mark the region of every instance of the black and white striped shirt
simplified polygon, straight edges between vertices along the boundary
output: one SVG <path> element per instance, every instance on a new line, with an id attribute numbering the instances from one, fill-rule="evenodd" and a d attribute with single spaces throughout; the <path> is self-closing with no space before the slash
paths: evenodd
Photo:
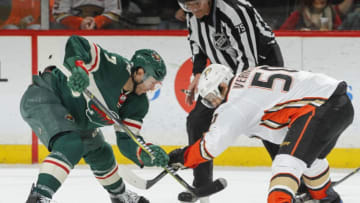
<path id="1" fill-rule="evenodd" d="M 205 67 L 207 57 L 213 63 L 218 63 L 226 65 L 232 68 L 234 72 L 241 71 L 254 66 L 259 65 L 258 62 L 259 57 L 266 57 L 269 46 L 276 43 L 274 35 L 270 27 L 266 24 L 258 13 L 248 1 L 242 0 L 212 0 L 212 4 L 210 14 L 201 19 L 197 19 L 192 13 L 187 13 L 187 25 L 189 32 L 188 40 L 189 39 L 194 62 L 193 74 L 200 73 Z"/>

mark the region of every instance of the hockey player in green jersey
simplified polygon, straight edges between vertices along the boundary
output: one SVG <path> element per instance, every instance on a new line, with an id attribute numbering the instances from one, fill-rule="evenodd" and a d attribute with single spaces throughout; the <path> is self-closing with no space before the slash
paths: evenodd
<path id="1" fill-rule="evenodd" d="M 81 94 L 75 94 L 83 91 L 87 88 L 113 112 L 134 134 L 139 135 L 143 119 L 148 111 L 149 103 L 146 92 L 153 89 L 162 81 L 166 74 L 166 67 L 164 61 L 156 51 L 148 49 L 137 50 L 130 61 L 119 55 L 108 51 L 80 36 L 71 36 L 66 43 L 64 65 L 73 74 L 67 79 L 59 69 L 53 66 L 48 67 L 41 73 L 33 78 L 33 83 L 28 88 L 22 97 L 20 110 L 23 118 L 30 126 L 37 136 L 50 152 L 41 165 L 37 181 L 31 190 L 27 203 L 50 202 L 54 194 L 59 188 L 75 165 L 83 158 L 90 167 L 96 178 L 110 195 L 112 203 L 148 203 L 148 200 L 126 189 L 123 181 L 117 172 L 118 168 L 111 146 L 105 141 L 99 127 L 112 125 L 113 121 L 90 100 Z M 164 150 L 156 145 L 149 145 L 155 156 L 154 160 L 146 153 L 118 127 L 114 127 L 116 132 L 117 144 L 120 152 L 139 166 L 166 166 L 169 158 Z"/>

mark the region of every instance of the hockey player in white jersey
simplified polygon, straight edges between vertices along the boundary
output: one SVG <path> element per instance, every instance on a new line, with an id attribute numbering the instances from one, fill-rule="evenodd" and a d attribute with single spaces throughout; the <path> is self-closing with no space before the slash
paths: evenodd
<path id="1" fill-rule="evenodd" d="M 263 66 L 249 69 L 234 76 L 229 67 L 213 63 L 202 72 L 199 84 L 199 92 L 203 99 L 203 104 L 212 108 L 218 107 L 213 115 L 213 120 L 209 130 L 195 144 L 170 152 L 170 164 L 181 164 L 186 167 L 195 168 L 199 164 L 213 159 L 219 155 L 241 135 L 260 138 L 279 145 L 280 149 L 272 164 L 272 174 L 267 201 L 269 203 L 289 203 L 293 202 L 302 177 L 312 199 L 318 200 L 322 203 L 341 203 L 342 201 L 339 195 L 332 187 L 329 172 L 329 167 L 326 157 L 335 145 L 339 135 L 353 122 L 354 112 L 352 104 L 347 94 L 347 84 L 343 81 L 336 80 L 323 74 L 319 74 L 276 67 Z"/>

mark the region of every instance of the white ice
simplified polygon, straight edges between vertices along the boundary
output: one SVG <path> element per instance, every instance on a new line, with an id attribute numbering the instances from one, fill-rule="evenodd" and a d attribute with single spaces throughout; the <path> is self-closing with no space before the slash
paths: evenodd
<path id="1" fill-rule="evenodd" d="M 211 197 L 211 203 L 262 203 L 266 202 L 267 190 L 271 173 L 270 168 L 217 167 L 214 172 L 214 178 L 223 177 L 228 180 L 228 185 L 226 189 L 212 196 Z M 110 203 L 109 196 L 96 180 L 87 166 L 81 165 L 72 170 L 65 182 L 54 196 L 54 200 L 58 203 Z M 32 183 L 36 181 L 39 165 L 0 165 L 0 203 L 24 203 L 29 193 Z M 176 203 L 178 193 L 184 191 L 184 188 L 170 176 L 168 175 L 148 190 L 141 190 L 133 187 L 127 183 L 127 188 L 143 195 L 149 199 L 151 203 Z M 336 190 L 340 193 L 342 198 L 345 203 L 360 203 L 360 174 L 359 172 L 337 186 Z M 161 172 L 161 168 L 145 169 L 139 169 L 130 166 L 139 176 L 151 179 Z M 338 180 L 354 170 L 350 169 L 332 169 L 331 174 L 332 180 Z M 192 174 L 190 170 L 179 171 L 179 175 L 190 183 L 192 179 Z"/>

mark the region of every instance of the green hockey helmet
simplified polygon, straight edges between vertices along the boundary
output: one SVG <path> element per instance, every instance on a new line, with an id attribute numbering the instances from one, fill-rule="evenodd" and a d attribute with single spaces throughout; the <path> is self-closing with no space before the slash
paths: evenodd
<path id="1" fill-rule="evenodd" d="M 145 76 L 143 80 L 145 80 L 149 77 L 151 76 L 158 81 L 162 81 L 164 78 L 166 74 L 166 66 L 163 59 L 161 57 L 155 50 L 149 49 L 138 49 L 134 54 L 131 59 L 132 65 L 131 71 L 132 73 L 136 71 L 139 67 L 143 68 L 145 72 Z"/>

